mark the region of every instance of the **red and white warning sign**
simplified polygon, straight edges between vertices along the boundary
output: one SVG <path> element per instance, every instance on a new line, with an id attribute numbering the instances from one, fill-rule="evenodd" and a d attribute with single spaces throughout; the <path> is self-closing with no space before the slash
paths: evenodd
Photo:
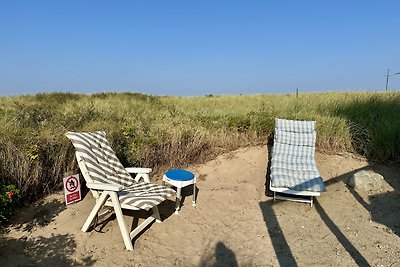
<path id="1" fill-rule="evenodd" d="M 81 200 L 81 196 L 79 178 L 79 174 L 75 174 L 77 175 L 72 175 L 63 179 L 65 197 L 66 203 L 67 205 Z"/>

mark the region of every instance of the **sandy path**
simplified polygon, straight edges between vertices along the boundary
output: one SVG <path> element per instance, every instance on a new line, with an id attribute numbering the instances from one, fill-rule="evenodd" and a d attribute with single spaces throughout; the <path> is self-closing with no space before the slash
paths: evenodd
<path id="1" fill-rule="evenodd" d="M 6 234 L 2 235 L 0 246 L 0 266 L 36 265 L 49 266 L 91 265 L 100 266 L 293 266 L 358 266 L 399 266 L 400 250 L 400 169 L 372 164 L 363 159 L 354 158 L 350 155 L 345 156 L 317 154 L 318 166 L 327 186 L 328 192 L 319 197 L 314 207 L 305 204 L 286 201 L 273 202 L 265 193 L 265 180 L 267 165 L 267 149 L 263 147 L 252 147 L 225 154 L 203 165 L 195 166 L 190 169 L 199 175 L 197 208 L 191 207 L 191 195 L 186 198 L 180 214 L 174 215 L 174 199 L 165 202 L 160 208 L 164 223 L 154 224 L 135 240 L 133 253 L 126 251 L 115 219 L 112 215 L 101 227 L 101 233 L 94 231 L 84 233 L 79 230 L 95 201 L 89 193 L 83 201 L 64 208 L 62 194 L 54 195 L 34 207 L 20 211 L 17 219 Z M 388 182 L 380 192 L 358 193 L 351 190 L 343 183 L 351 172 L 361 168 L 371 168 L 383 175 Z M 132 224 L 132 217 L 126 216 L 127 223 Z"/>

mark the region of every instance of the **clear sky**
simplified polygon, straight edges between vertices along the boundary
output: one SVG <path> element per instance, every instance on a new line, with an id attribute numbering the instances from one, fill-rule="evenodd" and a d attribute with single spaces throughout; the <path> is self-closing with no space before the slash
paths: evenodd
<path id="1" fill-rule="evenodd" d="M 43 92 L 69 92 L 88 93 L 110 91 L 128 91 L 159 95 L 180 95 L 282 93 L 292 92 L 298 87 L 300 92 L 321 91 L 376 91 L 385 89 L 385 74 L 389 67 L 392 74 L 400 71 L 400 1 L 351 1 L 300 1 L 296 0 L 268 1 L 171 1 L 144 1 L 26 0 L 0 0 L 0 95 L 13 95 Z M 400 74 L 389 79 L 389 89 L 400 89 Z"/>

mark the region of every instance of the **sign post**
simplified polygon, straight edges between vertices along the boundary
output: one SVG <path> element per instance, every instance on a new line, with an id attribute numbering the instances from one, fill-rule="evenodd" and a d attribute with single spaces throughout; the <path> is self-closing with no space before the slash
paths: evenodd
<path id="1" fill-rule="evenodd" d="M 67 205 L 81 200 L 80 184 L 79 179 L 79 174 L 75 174 L 68 177 L 65 177 L 63 180 L 64 189 L 65 199 Z"/>

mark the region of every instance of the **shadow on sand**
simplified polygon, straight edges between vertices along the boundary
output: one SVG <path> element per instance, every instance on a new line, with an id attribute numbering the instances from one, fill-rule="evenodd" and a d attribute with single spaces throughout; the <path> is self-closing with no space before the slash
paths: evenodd
<path id="1" fill-rule="evenodd" d="M 238 265 L 235 253 L 230 249 L 222 242 L 221 241 L 216 244 L 214 251 L 208 251 L 203 255 L 199 265 L 201 267 L 237 267 Z"/>
<path id="2" fill-rule="evenodd" d="M 0 266 L 81 266 L 90 266 L 95 264 L 95 261 L 91 259 L 91 256 L 84 257 L 78 261 L 75 259 L 71 259 L 69 256 L 73 254 L 76 248 L 76 244 L 72 235 L 68 234 L 63 235 L 55 235 L 48 238 L 44 237 L 30 238 L 25 237 L 18 239 L 2 238 L 0 242 Z"/>
<path id="3" fill-rule="evenodd" d="M 48 237 L 32 237 L 28 235 L 35 228 L 40 228 L 48 226 L 62 211 L 66 209 L 65 203 L 56 199 L 47 202 L 42 201 L 27 209 L 22 209 L 18 217 L 15 217 L 11 224 L 12 227 L 21 232 L 27 232 L 26 236 L 19 238 L 13 238 L 2 236 L 0 240 L 0 266 L 87 266 L 94 265 L 95 261 L 89 256 L 79 259 L 80 260 L 69 258 L 74 252 L 76 248 L 76 243 L 72 234 L 55 235 Z"/>
<path id="4" fill-rule="evenodd" d="M 12 225 L 19 230 L 31 232 L 34 227 L 44 227 L 51 223 L 62 211 L 66 209 L 65 203 L 57 199 L 53 199 L 52 201 L 45 203 L 42 201 L 26 210 L 24 209 L 21 210 L 21 214 L 12 221 Z"/>
<path id="5" fill-rule="evenodd" d="M 275 252 L 277 258 L 279 262 L 280 266 L 297 266 L 297 264 L 294 256 L 286 239 L 282 229 L 278 222 L 277 217 L 273 209 L 274 204 L 273 200 L 269 200 L 264 202 L 260 202 L 259 204 L 263 214 L 263 217 L 267 227 L 268 233 L 271 239 Z"/>

